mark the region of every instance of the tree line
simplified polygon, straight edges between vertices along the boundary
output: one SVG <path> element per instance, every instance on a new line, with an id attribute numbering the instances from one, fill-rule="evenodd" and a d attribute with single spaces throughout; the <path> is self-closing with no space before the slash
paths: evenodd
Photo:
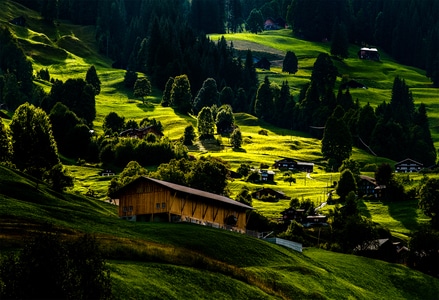
<path id="1" fill-rule="evenodd" d="M 363 149 L 374 155 L 386 157 L 399 161 L 409 157 L 422 163 L 427 167 L 434 165 L 436 161 L 436 151 L 430 131 L 426 105 L 422 103 L 416 108 L 412 94 L 404 79 L 398 76 L 394 78 L 391 97 L 388 102 L 383 102 L 374 109 L 369 103 L 363 106 L 353 99 L 348 86 L 344 85 L 348 78 L 343 78 L 336 96 L 334 92 L 338 72 L 329 55 L 322 52 L 316 59 L 311 76 L 311 81 L 303 86 L 298 96 L 294 98 L 290 95 L 288 83 L 284 82 L 281 87 L 271 82 L 267 76 L 259 86 L 256 93 L 253 113 L 258 117 L 281 127 L 308 132 L 322 139 L 322 155 L 329 160 L 329 167 L 336 171 L 344 160 L 350 157 L 353 145 Z"/>
<path id="2" fill-rule="evenodd" d="M 431 0 L 418 1 L 414 0 L 366 0 L 362 1 L 348 0 L 327 1 L 323 0 L 292 0 L 288 10 L 287 18 L 292 27 L 293 35 L 315 41 L 324 41 L 336 38 L 335 34 L 342 33 L 349 42 L 364 46 L 378 46 L 402 63 L 426 70 L 426 75 L 431 79 L 435 86 L 439 86 L 439 23 L 439 1 Z"/>

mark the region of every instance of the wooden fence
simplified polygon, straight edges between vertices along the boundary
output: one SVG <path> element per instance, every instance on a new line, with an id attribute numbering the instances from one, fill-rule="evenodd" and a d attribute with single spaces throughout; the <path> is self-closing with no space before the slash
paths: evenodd
<path id="1" fill-rule="evenodd" d="M 274 237 L 275 238 L 265 238 L 264 240 L 268 242 L 284 246 L 285 247 L 292 249 L 298 252 L 302 252 L 302 244 L 300 243 L 294 242 L 287 240 Z"/>

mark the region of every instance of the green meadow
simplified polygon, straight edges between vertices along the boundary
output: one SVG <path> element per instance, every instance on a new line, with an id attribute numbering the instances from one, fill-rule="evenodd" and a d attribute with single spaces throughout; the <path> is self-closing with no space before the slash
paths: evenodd
<path id="1" fill-rule="evenodd" d="M 172 108 L 160 106 L 162 91 L 155 89 L 144 104 L 133 96 L 132 91 L 126 89 L 123 84 L 125 71 L 111 68 L 111 61 L 97 51 L 93 26 L 77 26 L 64 21 L 55 26 L 50 26 L 43 22 L 37 13 L 9 1 L 1 1 L 0 6 L 0 24 L 9 27 L 33 64 L 34 72 L 47 67 L 52 78 L 63 80 L 70 78 L 84 77 L 89 65 L 95 65 L 102 84 L 100 94 L 96 97 L 97 117 L 94 123 L 94 129 L 98 134 L 102 134 L 102 121 L 109 112 L 116 112 L 127 120 L 133 119 L 138 122 L 146 117 L 156 119 L 163 124 L 165 136 L 173 141 L 182 137 L 184 129 L 188 124 L 196 125 L 196 117 L 178 114 Z M 259 168 L 261 164 L 272 166 L 275 161 L 284 157 L 292 157 L 302 161 L 311 161 L 316 164 L 314 172 L 308 179 L 305 174 L 295 174 L 296 183 L 290 184 L 282 180 L 283 174 L 277 172 L 275 184 L 263 184 L 281 191 L 292 198 L 311 199 L 317 205 L 325 201 L 332 182 L 338 180 L 339 172 L 325 172 L 325 162 L 322 157 L 320 141 L 306 133 L 278 128 L 245 113 L 235 113 L 235 119 L 243 134 L 243 147 L 238 150 L 232 149 L 228 136 L 215 136 L 221 142 L 220 146 L 216 141 L 203 141 L 189 148 L 190 154 L 196 157 L 209 155 L 223 158 L 235 170 L 243 163 Z M 369 89 L 351 89 L 351 94 L 363 105 L 368 102 L 374 107 L 385 101 L 390 101 L 391 89 L 394 77 L 398 75 L 404 78 L 410 87 L 416 104 L 423 102 L 427 105 L 431 129 L 435 145 L 439 147 L 439 118 L 438 109 L 439 89 L 432 88 L 429 80 L 423 70 L 398 64 L 385 53 L 381 51 L 381 62 L 359 60 L 356 55 L 358 47 L 351 44 L 350 57 L 342 61 L 333 60 L 339 71 L 338 84 L 343 77 L 357 80 L 365 84 Z M 329 52 L 330 43 L 316 43 L 293 38 L 290 30 L 279 30 L 253 34 L 245 33 L 224 35 L 228 43 L 232 43 L 238 54 L 243 55 L 247 49 L 251 49 L 258 58 L 265 55 L 273 60 L 273 67 L 268 71 L 258 70 L 259 78 L 266 76 L 271 80 L 280 83 L 287 80 L 294 95 L 298 93 L 301 87 L 309 81 L 315 59 L 320 52 Z M 66 159 L 62 160 L 75 178 L 75 186 L 72 192 L 84 195 L 91 192 L 97 199 L 105 200 L 110 177 L 100 177 L 101 165 L 80 165 Z M 253 206 L 263 214 L 271 218 L 278 218 L 280 212 L 290 204 L 284 199 L 276 203 L 270 203 L 254 200 Z M 294 51 L 299 58 L 299 71 L 294 75 L 281 72 L 282 60 L 286 51 Z M 365 151 L 354 148 L 352 157 L 363 165 L 371 163 L 377 165 L 383 162 L 395 163 L 387 159 L 373 156 Z M 259 188 L 263 185 L 250 184 L 242 180 L 234 180 L 229 183 L 230 195 L 233 199 L 245 185 L 253 190 Z M 24 28 L 10 24 L 6 21 L 18 15 L 26 15 L 28 26 Z M 393 231 L 408 234 L 409 230 L 403 227 L 405 223 L 398 223 L 402 228 L 391 226 Z M 50 89 L 50 84 L 42 81 L 36 81 L 47 93 Z M 214 41 L 220 39 L 221 35 L 210 35 L 210 39 Z M 261 129 L 266 131 L 267 135 L 258 134 Z M 419 222 L 422 223 L 424 217 L 419 217 Z M 411 209 L 416 210 L 416 202 Z M 380 217 L 382 223 L 386 217 Z M 3 120 L 7 123 L 11 120 Z"/>
<path id="2" fill-rule="evenodd" d="M 92 233 L 101 244 L 111 273 L 112 287 L 115 299 L 143 299 L 147 298 L 162 299 L 362 299 L 434 299 L 439 292 L 439 281 L 435 278 L 412 270 L 404 266 L 361 257 L 330 252 L 316 248 L 307 248 L 301 253 L 257 239 L 236 233 L 185 223 L 143 223 L 129 222 L 117 219 L 117 206 L 102 201 L 69 193 L 60 194 L 54 192 L 41 183 L 37 186 L 34 179 L 20 172 L 0 166 L 0 186 L 2 193 L 0 200 L 0 250 L 2 254 L 22 246 L 27 237 L 35 231 L 48 230 L 58 230 L 66 240 L 83 233 Z"/>

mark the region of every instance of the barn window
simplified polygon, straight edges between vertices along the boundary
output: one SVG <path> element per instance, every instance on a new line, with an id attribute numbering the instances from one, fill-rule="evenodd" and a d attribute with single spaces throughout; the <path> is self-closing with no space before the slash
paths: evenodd
<path id="1" fill-rule="evenodd" d="M 132 212 L 133 210 L 133 206 L 129 206 L 129 211 Z"/>
<path id="2" fill-rule="evenodd" d="M 156 209 L 160 209 L 160 203 L 156 203 Z"/>
<path id="3" fill-rule="evenodd" d="M 127 207 L 125 205 L 123 208 L 123 212 L 126 212 L 127 211 Z"/>
<path id="4" fill-rule="evenodd" d="M 163 209 L 166 208 L 166 203 L 164 202 L 162 202 L 162 207 Z"/>

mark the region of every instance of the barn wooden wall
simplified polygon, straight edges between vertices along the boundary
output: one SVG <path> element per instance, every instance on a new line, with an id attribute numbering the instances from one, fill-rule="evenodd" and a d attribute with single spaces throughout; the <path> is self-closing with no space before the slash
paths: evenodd
<path id="1" fill-rule="evenodd" d="M 171 215 L 176 215 L 181 216 L 181 221 L 188 221 L 204 223 L 208 222 L 221 227 L 225 225 L 224 221 L 228 216 L 233 215 L 238 218 L 235 227 L 245 231 L 246 221 L 246 216 L 245 209 L 240 207 L 225 203 L 212 199 L 201 198 L 197 196 L 174 191 L 158 184 L 151 182 L 139 182 L 127 188 L 124 193 L 120 195 L 119 210 L 119 216 L 150 215 L 168 213 L 168 221 L 171 221 Z"/>

